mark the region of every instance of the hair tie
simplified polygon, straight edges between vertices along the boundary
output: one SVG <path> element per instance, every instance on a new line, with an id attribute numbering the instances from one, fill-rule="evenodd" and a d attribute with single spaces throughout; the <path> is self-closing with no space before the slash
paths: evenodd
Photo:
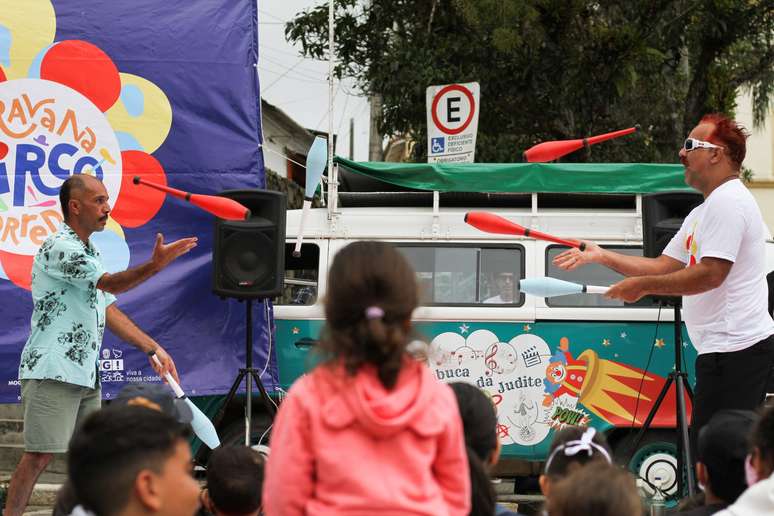
<path id="1" fill-rule="evenodd" d="M 385 314 L 383 309 L 377 306 L 369 306 L 365 311 L 365 315 L 368 320 L 381 319 Z"/>
<path id="2" fill-rule="evenodd" d="M 592 441 L 596 433 L 596 429 L 589 426 L 579 439 L 568 442 L 558 446 L 549 456 L 546 462 L 544 471 L 548 474 L 550 466 L 554 457 L 561 451 L 565 456 L 570 457 L 574 456 L 583 451 L 590 457 L 594 454 L 595 450 L 599 452 L 606 459 L 608 463 L 612 464 L 612 460 L 608 452 L 602 446 Z"/>

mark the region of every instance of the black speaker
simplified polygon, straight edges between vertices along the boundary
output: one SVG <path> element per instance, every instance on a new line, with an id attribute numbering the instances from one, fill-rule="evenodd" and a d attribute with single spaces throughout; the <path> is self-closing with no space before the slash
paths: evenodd
<path id="1" fill-rule="evenodd" d="M 685 218 L 692 210 L 703 202 L 704 198 L 699 192 L 664 192 L 643 196 L 642 202 L 643 216 L 643 240 L 644 256 L 654 258 L 660 256 L 668 243 L 679 230 Z"/>
<path id="2" fill-rule="evenodd" d="M 250 219 L 243 221 L 231 221 L 216 219 L 213 246 L 213 292 L 221 296 L 242 299 L 270 298 L 281 294 L 284 276 L 284 252 L 286 212 L 286 197 L 283 193 L 261 190 L 228 190 L 218 194 L 244 204 L 251 212 Z"/>

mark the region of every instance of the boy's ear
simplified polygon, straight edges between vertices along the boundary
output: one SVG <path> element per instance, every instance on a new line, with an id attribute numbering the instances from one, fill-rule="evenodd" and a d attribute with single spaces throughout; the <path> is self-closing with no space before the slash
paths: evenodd
<path id="1" fill-rule="evenodd" d="M 540 475 L 539 480 L 539 484 L 541 492 L 545 497 L 549 496 L 550 490 L 550 480 L 547 475 Z"/>
<path id="2" fill-rule="evenodd" d="M 200 500 L 204 508 L 210 513 L 215 514 L 215 509 L 211 499 L 209 495 L 209 492 L 207 488 L 203 488 L 200 495 Z"/>
<path id="3" fill-rule="evenodd" d="M 135 479 L 134 486 L 134 493 L 141 504 L 145 507 L 154 512 L 160 510 L 162 503 L 161 497 L 156 482 L 156 477 L 152 471 L 147 469 L 140 471 Z"/>
<path id="4" fill-rule="evenodd" d="M 695 466 L 697 478 L 698 482 L 705 486 L 707 486 L 709 482 L 708 474 L 706 466 L 702 463 L 697 461 Z"/>

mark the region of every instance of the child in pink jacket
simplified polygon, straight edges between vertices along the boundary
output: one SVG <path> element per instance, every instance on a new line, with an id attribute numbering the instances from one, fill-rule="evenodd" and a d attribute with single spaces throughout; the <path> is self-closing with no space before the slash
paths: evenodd
<path id="1" fill-rule="evenodd" d="M 280 408 L 271 434 L 271 451 L 263 491 L 264 509 L 266 516 L 309 515 L 467 515 L 470 509 L 470 488 L 464 435 L 454 395 L 449 387 L 438 382 L 425 365 L 408 356 L 405 347 L 410 340 L 410 318 L 419 301 L 414 273 L 405 258 L 391 245 L 375 242 L 354 242 L 336 254 L 329 275 L 326 309 L 327 327 L 320 346 L 327 361 L 295 383 Z"/>

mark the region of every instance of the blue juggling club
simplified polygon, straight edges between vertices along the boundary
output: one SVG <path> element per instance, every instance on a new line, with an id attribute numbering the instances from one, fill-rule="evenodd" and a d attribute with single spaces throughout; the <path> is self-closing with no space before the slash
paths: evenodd
<path id="1" fill-rule="evenodd" d="M 189 399 L 179 385 L 174 379 L 171 374 L 167 372 L 165 378 L 178 399 L 183 399 L 192 411 L 193 417 L 191 422 L 191 426 L 196 436 L 206 445 L 211 449 L 219 447 L 221 443 L 214 426 L 207 416 Z M 164 368 L 155 353 L 151 353 L 150 355 L 160 368 Z"/>
<path id="2" fill-rule="evenodd" d="M 519 281 L 519 289 L 528 294 L 539 297 L 553 297 L 572 294 L 587 293 L 604 294 L 610 287 L 598 286 L 580 284 L 549 277 L 523 279 Z"/>
<path id="3" fill-rule="evenodd" d="M 327 162 L 328 147 L 326 139 L 319 136 L 315 137 L 307 156 L 306 167 L 306 174 L 305 195 L 300 224 L 293 254 L 294 258 L 300 256 L 300 252 L 303 239 L 303 233 L 306 219 L 316 190 L 319 184 Z"/>

